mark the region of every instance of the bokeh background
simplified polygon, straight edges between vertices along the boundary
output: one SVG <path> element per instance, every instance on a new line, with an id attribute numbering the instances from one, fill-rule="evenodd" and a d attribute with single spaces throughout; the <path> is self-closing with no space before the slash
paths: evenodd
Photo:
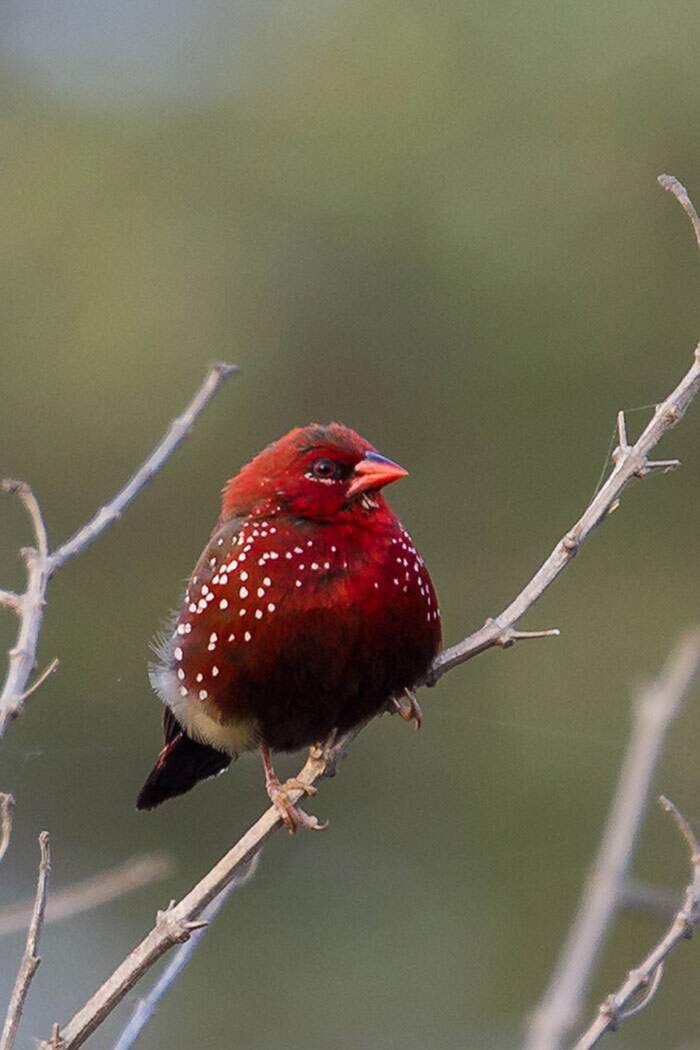
<path id="1" fill-rule="evenodd" d="M 216 515 L 219 487 L 254 451 L 295 424 L 337 417 L 412 470 L 390 497 L 425 555 L 440 593 L 447 641 L 455 641 L 506 605 L 588 501 L 604 465 L 615 414 L 660 400 L 688 367 L 700 329 L 700 264 L 686 219 L 654 179 L 670 170 L 700 198 L 698 4 L 689 2 L 323 2 L 148 3 L 5 1 L 2 8 L 0 391 L 0 473 L 29 479 L 40 498 L 54 544 L 65 538 L 123 483 L 186 401 L 213 359 L 235 360 L 242 368 L 201 419 L 191 438 L 121 521 L 52 583 L 41 660 L 60 654 L 62 670 L 35 695 L 3 744 L 1 786 L 17 795 L 16 826 L 0 889 L 5 904 L 33 891 L 39 828 L 52 832 L 56 888 L 145 850 L 166 847 L 178 864 L 169 881 L 47 930 L 19 1046 L 70 1016 L 149 927 L 158 908 L 190 887 L 259 813 L 265 801 L 258 761 L 244 758 L 228 775 L 149 815 L 135 813 L 134 796 L 159 745 L 159 707 L 146 682 L 149 640 L 167 616 Z M 234 897 L 139 1045 L 181 1047 L 509 1050 L 519 1045 L 523 1021 L 545 986 L 596 844 L 627 738 L 630 690 L 659 667 L 681 629 L 698 617 L 698 406 L 660 450 L 683 460 L 682 471 L 633 485 L 615 514 L 528 618 L 528 627 L 560 626 L 562 638 L 485 654 L 422 695 L 427 722 L 420 735 L 386 717 L 363 735 L 336 780 L 324 786 L 312 808 L 332 824 L 328 834 L 271 841 L 255 880 Z M 619 1048 L 700 1048 L 699 952 L 692 944 L 677 951 L 655 1004 L 613 1038 Z M 691 818 L 700 819 L 700 695 L 696 691 L 671 735 L 655 781 Z M 682 888 L 688 859 L 669 820 L 650 809 L 634 873 L 659 885 Z M 661 919 L 629 914 L 620 920 L 596 979 L 591 1009 L 657 938 Z M 0 505 L 0 577 L 5 587 L 23 584 L 15 550 L 29 538 L 21 511 L 9 498 Z M 5 1001 L 22 947 L 20 935 L 0 941 L 0 994 Z M 89 1044 L 109 1047 L 129 1004 Z M 0 642 L 9 646 L 16 624 L 2 616 Z M 647 408 L 629 416 L 635 433 L 649 416 Z"/>

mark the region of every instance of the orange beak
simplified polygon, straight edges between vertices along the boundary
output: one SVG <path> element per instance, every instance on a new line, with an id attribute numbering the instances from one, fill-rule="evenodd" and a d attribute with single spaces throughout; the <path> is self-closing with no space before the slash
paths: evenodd
<path id="1" fill-rule="evenodd" d="M 369 490 L 377 490 L 406 476 L 409 472 L 392 461 L 375 452 L 368 452 L 362 460 L 356 465 L 347 493 L 350 498 L 362 492 Z"/>

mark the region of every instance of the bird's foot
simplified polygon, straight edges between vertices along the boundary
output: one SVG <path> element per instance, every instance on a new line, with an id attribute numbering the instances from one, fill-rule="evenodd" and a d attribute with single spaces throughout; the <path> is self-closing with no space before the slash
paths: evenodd
<path id="1" fill-rule="evenodd" d="M 409 722 L 414 721 L 416 731 L 422 727 L 423 717 L 422 710 L 413 692 L 406 688 L 401 698 L 394 698 L 393 702 L 395 710 L 403 719 Z"/>
<path id="2" fill-rule="evenodd" d="M 316 816 L 308 814 L 297 804 L 293 803 L 289 797 L 289 792 L 298 790 L 310 796 L 316 794 L 316 788 L 292 777 L 283 784 L 275 777 L 267 779 L 266 786 L 268 795 L 272 803 L 278 811 L 283 822 L 290 834 L 295 834 L 299 827 L 307 828 L 311 830 L 325 830 L 328 826 L 328 822 L 321 823 Z"/>

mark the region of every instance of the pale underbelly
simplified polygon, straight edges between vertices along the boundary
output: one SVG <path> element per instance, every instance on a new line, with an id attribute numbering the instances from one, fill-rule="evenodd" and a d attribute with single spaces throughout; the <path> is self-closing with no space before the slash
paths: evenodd
<path id="1" fill-rule="evenodd" d="M 228 721 L 222 722 L 211 714 L 204 703 L 190 695 L 184 698 L 181 694 L 175 671 L 167 668 L 153 669 L 150 675 L 151 684 L 161 699 L 170 709 L 188 736 L 199 742 L 207 744 L 233 756 L 242 752 L 255 749 L 260 741 L 260 733 L 256 721 L 249 717 L 238 717 L 234 714 Z"/>

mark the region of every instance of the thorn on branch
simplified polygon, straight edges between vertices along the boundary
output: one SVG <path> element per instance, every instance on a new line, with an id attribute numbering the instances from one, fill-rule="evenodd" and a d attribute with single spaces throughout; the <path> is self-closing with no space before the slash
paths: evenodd
<path id="1" fill-rule="evenodd" d="M 58 669 L 60 662 L 58 658 L 54 657 L 47 666 L 30 687 L 21 694 L 20 699 L 22 703 L 27 699 Z"/>
<path id="2" fill-rule="evenodd" d="M 520 631 L 512 627 L 502 628 L 496 619 L 489 618 L 484 626 L 496 628 L 498 632 L 494 643 L 504 649 L 512 646 L 516 641 L 536 639 L 548 637 L 557 637 L 561 634 L 559 629 L 549 629 L 533 631 Z"/>
<path id="3" fill-rule="evenodd" d="M 627 435 L 626 420 L 624 411 L 619 411 L 617 418 L 617 425 L 619 446 L 619 450 L 627 453 L 630 448 Z"/>
<path id="4" fill-rule="evenodd" d="M 194 920 L 183 923 L 184 928 L 190 933 L 205 928 L 209 925 L 207 920 Z"/>
<path id="5" fill-rule="evenodd" d="M 611 454 L 611 458 L 616 468 L 633 454 L 633 447 L 629 443 L 624 411 L 620 411 L 617 417 L 618 445 Z M 636 477 L 643 478 L 652 471 L 657 470 L 666 473 L 677 468 L 681 465 L 678 459 L 652 461 L 643 456 L 640 465 L 633 472 Z M 663 413 L 664 421 L 672 427 L 681 417 L 676 406 L 667 406 Z M 616 499 L 607 512 L 606 517 L 619 507 L 619 499 Z M 657 413 L 659 405 L 656 409 Z"/>
<path id="6" fill-rule="evenodd" d="M 206 926 L 207 922 L 203 920 L 185 920 L 173 915 L 176 904 L 176 900 L 171 900 L 166 908 L 157 912 L 156 917 L 156 924 L 164 928 L 167 933 L 168 940 L 172 943 L 183 943 L 189 940 L 193 932 Z"/>
<path id="7" fill-rule="evenodd" d="M 653 461 L 647 460 L 641 469 L 636 472 L 638 477 L 643 477 L 650 472 L 655 470 L 659 470 L 663 473 L 671 472 L 681 466 L 681 461 L 677 459 L 663 460 Z"/>

